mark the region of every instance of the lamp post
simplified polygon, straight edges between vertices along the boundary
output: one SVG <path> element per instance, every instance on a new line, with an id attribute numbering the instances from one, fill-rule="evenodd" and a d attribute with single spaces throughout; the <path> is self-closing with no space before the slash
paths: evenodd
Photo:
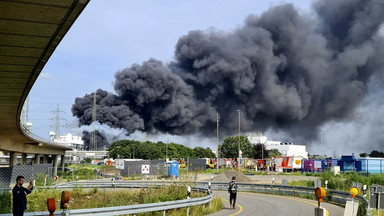
<path id="1" fill-rule="evenodd" d="M 219 170 L 219 115 L 217 112 L 217 163 L 216 161 L 217 170 Z"/>
<path id="2" fill-rule="evenodd" d="M 168 155 L 168 144 L 169 140 L 168 133 L 167 131 L 167 137 L 166 150 L 166 161 L 167 163 Z"/>
<path id="3" fill-rule="evenodd" d="M 240 112 L 241 114 L 240 110 L 236 110 L 238 111 L 238 151 L 239 159 L 240 161 L 240 124 L 241 126 L 240 117 Z M 239 161 L 237 162 L 239 163 Z"/>

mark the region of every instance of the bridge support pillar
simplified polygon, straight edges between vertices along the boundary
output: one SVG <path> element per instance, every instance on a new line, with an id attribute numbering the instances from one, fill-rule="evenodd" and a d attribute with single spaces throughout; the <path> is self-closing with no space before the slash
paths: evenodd
<path id="1" fill-rule="evenodd" d="M 53 158 L 53 167 L 54 165 L 53 170 L 54 168 L 53 172 L 53 176 L 57 176 L 58 166 L 58 162 L 60 155 L 55 155 Z"/>
<path id="2" fill-rule="evenodd" d="M 9 164 L 9 168 L 10 167 L 17 165 L 17 156 L 16 152 L 10 152 Z"/>
<path id="3" fill-rule="evenodd" d="M 65 155 L 61 155 L 61 171 L 65 172 L 64 171 L 65 161 Z"/>
<path id="4" fill-rule="evenodd" d="M 35 164 L 40 164 L 40 155 L 39 154 L 35 154 Z"/>
<path id="5" fill-rule="evenodd" d="M 48 155 L 44 155 L 43 162 L 44 163 L 48 163 Z"/>
<path id="6" fill-rule="evenodd" d="M 21 165 L 26 165 L 27 155 L 26 153 L 22 153 L 21 156 Z"/>

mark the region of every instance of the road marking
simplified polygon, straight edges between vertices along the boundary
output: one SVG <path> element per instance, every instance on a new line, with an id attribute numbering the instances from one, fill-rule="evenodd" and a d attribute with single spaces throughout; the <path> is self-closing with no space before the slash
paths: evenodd
<path id="1" fill-rule="evenodd" d="M 285 199 L 297 201 L 305 203 L 316 206 L 317 207 L 318 205 L 314 203 L 306 201 L 299 199 L 297 199 L 289 197 L 280 196 L 272 195 L 265 194 L 261 194 L 259 195 L 270 196 L 277 197 Z M 326 210 L 326 216 L 329 216 L 329 212 L 326 208 L 322 207 Z"/>
<path id="2" fill-rule="evenodd" d="M 313 205 L 317 207 L 318 205 L 314 203 L 298 199 L 285 197 L 280 197 L 282 198 L 292 200 L 301 202 Z M 326 211 L 326 216 L 329 216 L 329 211 L 323 207 Z"/>
<path id="3" fill-rule="evenodd" d="M 239 211 L 236 212 L 236 213 L 229 215 L 232 216 L 236 215 L 242 212 L 243 211 L 243 207 L 239 204 L 237 203 L 236 205 L 240 208 Z"/>

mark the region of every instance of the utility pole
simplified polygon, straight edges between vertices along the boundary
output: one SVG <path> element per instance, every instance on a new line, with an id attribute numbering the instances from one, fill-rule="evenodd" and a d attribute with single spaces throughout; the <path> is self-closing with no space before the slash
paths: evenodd
<path id="1" fill-rule="evenodd" d="M 264 145 L 265 144 L 261 143 L 262 151 L 262 161 L 264 157 Z"/>
<path id="2" fill-rule="evenodd" d="M 168 155 L 168 146 L 169 140 L 168 131 L 167 133 L 167 137 L 166 150 L 166 161 L 167 163 Z"/>
<path id="3" fill-rule="evenodd" d="M 89 150 L 92 151 L 97 151 L 97 133 L 96 122 L 97 118 L 96 101 L 96 93 L 95 91 L 94 96 L 92 112 L 92 131 L 90 135 L 90 146 Z"/>
<path id="4" fill-rule="evenodd" d="M 218 112 L 217 115 L 217 162 L 216 167 L 217 165 L 217 170 L 219 170 L 219 117 L 220 119 Z"/>
<path id="5" fill-rule="evenodd" d="M 240 132 L 241 134 L 240 127 L 241 124 L 240 119 L 240 110 L 236 110 L 238 111 L 238 148 L 239 160 L 240 160 L 240 155 L 241 157 L 240 153 L 241 149 L 240 151 Z M 239 161 L 238 161 L 239 164 L 240 161 Z"/>

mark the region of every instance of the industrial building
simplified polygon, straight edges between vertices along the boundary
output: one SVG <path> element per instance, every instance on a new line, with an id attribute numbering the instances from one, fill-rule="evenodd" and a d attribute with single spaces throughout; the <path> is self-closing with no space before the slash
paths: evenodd
<path id="1" fill-rule="evenodd" d="M 73 149 L 74 150 L 80 150 L 78 151 L 84 150 L 84 141 L 83 141 L 81 136 L 76 136 L 71 133 L 67 133 L 66 135 L 62 136 L 56 136 L 55 132 L 51 131 L 50 132 L 50 141 L 57 144 L 66 145 Z"/>
<path id="2" fill-rule="evenodd" d="M 268 140 L 267 136 L 264 135 L 260 133 L 255 133 L 247 136 L 248 139 L 253 145 L 258 144 L 264 144 L 267 150 L 276 149 L 280 152 L 282 156 L 290 156 L 308 158 L 308 153 L 306 150 L 306 146 L 304 145 L 296 145 L 292 143 L 285 142 L 279 141 L 272 141 Z"/>
<path id="3" fill-rule="evenodd" d="M 93 160 L 94 161 L 102 161 L 108 157 L 108 151 L 79 151 L 73 150 L 75 151 L 66 151 L 65 154 L 65 162 L 70 164 L 74 163 L 75 164 L 81 163 L 80 162 L 86 160 L 84 159 L 89 158 Z"/>

